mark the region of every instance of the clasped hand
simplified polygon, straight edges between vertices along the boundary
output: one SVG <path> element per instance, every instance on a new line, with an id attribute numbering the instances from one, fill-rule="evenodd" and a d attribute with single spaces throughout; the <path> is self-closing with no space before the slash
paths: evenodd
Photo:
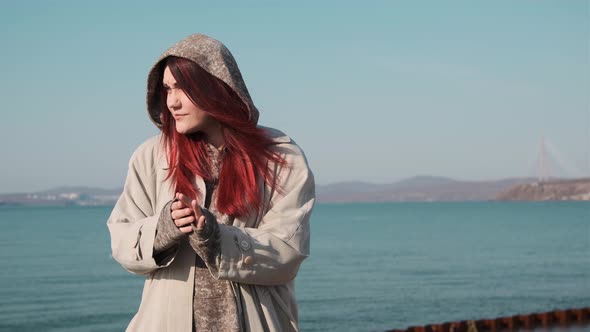
<path id="1" fill-rule="evenodd" d="M 171 205 L 171 215 L 177 228 L 183 233 L 188 234 L 193 231 L 193 225 L 196 225 L 197 230 L 201 230 L 205 227 L 206 219 L 201 210 L 201 209 L 196 200 L 192 199 L 185 195 L 177 192 L 175 195 L 176 200 Z"/>

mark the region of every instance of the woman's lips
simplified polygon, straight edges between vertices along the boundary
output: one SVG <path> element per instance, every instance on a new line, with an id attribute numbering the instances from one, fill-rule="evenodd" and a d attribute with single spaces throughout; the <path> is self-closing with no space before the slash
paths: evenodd
<path id="1" fill-rule="evenodd" d="M 174 117 L 176 119 L 181 118 L 189 114 L 175 114 Z"/>

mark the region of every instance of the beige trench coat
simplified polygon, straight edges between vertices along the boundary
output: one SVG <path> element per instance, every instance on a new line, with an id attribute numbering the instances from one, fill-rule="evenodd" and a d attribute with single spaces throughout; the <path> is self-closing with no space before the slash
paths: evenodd
<path id="1" fill-rule="evenodd" d="M 231 281 L 241 316 L 245 318 L 243 324 L 248 331 L 298 331 L 298 313 L 294 290 L 294 279 L 301 263 L 309 254 L 309 219 L 315 200 L 314 178 L 301 149 L 288 137 L 279 131 L 266 128 L 277 144 L 276 148 L 290 166 L 279 171 L 282 193 L 272 191 L 265 184 L 263 213 L 242 219 L 233 219 L 233 226 L 220 224 L 221 244 L 221 253 L 218 259 L 219 272 L 216 278 Z M 174 193 L 169 181 L 163 181 L 169 171 L 159 135 L 149 139 L 136 149 L 131 158 L 124 189 L 107 222 L 111 237 L 112 257 L 130 272 L 146 276 L 140 307 L 126 331 L 188 332 L 192 330 L 193 310 L 194 264 L 196 254 L 187 241 L 181 243 L 177 251 L 158 265 L 152 256 L 156 227 L 160 212 L 166 203 L 173 199 Z M 201 193 L 205 193 L 205 186 L 202 178 L 196 178 L 196 185 Z"/>

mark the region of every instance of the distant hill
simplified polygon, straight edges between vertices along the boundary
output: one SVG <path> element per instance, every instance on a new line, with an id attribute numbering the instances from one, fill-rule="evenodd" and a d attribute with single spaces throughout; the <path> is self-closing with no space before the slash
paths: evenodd
<path id="1" fill-rule="evenodd" d="M 111 189 L 107 189 L 91 187 L 60 187 L 44 191 L 29 193 L 22 193 L 0 194 L 0 205 L 24 205 L 47 206 L 61 206 L 74 205 L 87 206 L 110 205 L 114 205 L 116 201 L 122 192 L 122 188 Z"/>
<path id="2" fill-rule="evenodd" d="M 429 176 L 417 176 L 389 184 L 373 184 L 361 182 L 337 183 L 317 186 L 317 196 L 319 202 L 392 202 L 415 201 L 480 201 L 495 200 L 498 194 L 516 185 L 535 181 L 529 178 L 519 178 L 494 181 L 467 181 L 455 180 L 450 178 Z"/>
<path id="3" fill-rule="evenodd" d="M 545 182 L 536 182 L 518 185 L 513 187 L 508 190 L 501 193 L 497 196 L 497 199 L 502 200 L 536 201 L 555 200 L 590 200 L 590 178 L 583 179 L 563 180 L 553 180 Z"/>
<path id="4" fill-rule="evenodd" d="M 95 187 L 75 186 L 64 186 L 37 193 L 38 194 L 48 194 L 58 195 L 64 193 L 73 193 L 71 192 L 83 193 L 87 195 L 96 196 L 101 196 L 118 195 L 122 192 L 123 188 L 109 189 L 99 188 Z"/>
<path id="5" fill-rule="evenodd" d="M 397 202 L 420 201 L 476 201 L 511 200 L 590 200 L 590 179 L 566 180 L 557 180 L 542 184 L 536 183 L 534 178 L 522 178 L 506 179 L 495 181 L 462 181 L 444 177 L 426 176 L 417 176 L 388 184 L 377 184 L 365 182 L 342 182 L 325 185 L 317 185 L 316 190 L 318 202 Z M 108 189 L 92 187 L 59 187 L 39 192 L 27 193 L 0 194 L 0 205 L 36 205 L 55 206 L 78 205 L 83 206 L 114 205 L 122 192 L 122 188 Z"/>

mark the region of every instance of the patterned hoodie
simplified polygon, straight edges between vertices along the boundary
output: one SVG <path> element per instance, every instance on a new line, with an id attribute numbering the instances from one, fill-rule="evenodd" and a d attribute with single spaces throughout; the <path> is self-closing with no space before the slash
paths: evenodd
<path id="1" fill-rule="evenodd" d="M 248 108 L 251 121 L 257 124 L 259 113 L 252 101 L 235 59 L 227 48 L 220 42 L 207 36 L 200 34 L 194 34 L 181 41 L 171 47 L 162 54 L 150 71 L 148 76 L 147 93 L 147 107 L 151 120 L 159 127 L 161 127 L 161 121 L 160 117 L 162 108 L 162 102 L 159 91 L 162 87 L 162 77 L 163 73 L 164 59 L 170 56 L 175 56 L 185 58 L 194 62 L 210 74 L 216 77 L 225 83 L 236 92 Z"/>

